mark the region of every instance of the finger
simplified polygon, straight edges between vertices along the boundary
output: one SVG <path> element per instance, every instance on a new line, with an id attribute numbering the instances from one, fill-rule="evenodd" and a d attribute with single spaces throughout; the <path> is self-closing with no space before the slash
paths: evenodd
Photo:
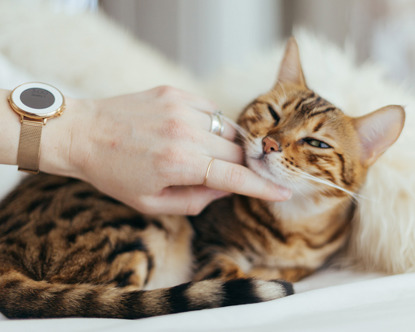
<path id="1" fill-rule="evenodd" d="M 212 113 L 220 108 L 214 103 L 210 101 L 206 100 L 202 98 L 198 98 L 193 96 L 194 97 L 186 97 L 181 100 L 187 105 L 196 110 L 204 112 L 208 112 Z"/>
<path id="2" fill-rule="evenodd" d="M 182 186 L 178 187 L 170 187 L 166 188 L 157 195 L 152 196 L 148 196 L 141 198 L 141 204 L 145 206 L 140 208 L 146 213 L 169 214 L 194 215 L 199 214 L 208 204 L 217 199 L 230 195 L 230 193 L 219 191 L 202 186 Z"/>
<path id="3" fill-rule="evenodd" d="M 196 109 L 192 109 L 195 110 L 189 120 L 190 124 L 198 123 L 200 128 L 207 132 L 211 133 L 212 120 L 213 112 L 207 111 L 201 111 Z M 222 116 L 222 123 L 224 130 L 221 136 L 226 139 L 233 141 L 237 133 L 237 131 L 233 125 L 229 120 Z M 190 121 L 195 121 L 191 123 Z"/>
<path id="4" fill-rule="evenodd" d="M 209 112 L 214 112 L 214 111 L 219 109 L 218 105 L 217 105 L 213 102 L 202 97 L 197 96 L 185 91 L 181 90 L 180 91 L 180 96 L 183 101 L 184 102 L 189 106 L 197 110 Z"/>
<path id="5" fill-rule="evenodd" d="M 233 143 L 220 138 L 217 138 L 223 141 L 216 148 L 214 144 L 210 144 L 196 136 L 193 142 L 185 142 L 180 146 L 180 150 L 175 151 L 171 150 L 165 153 L 161 163 L 156 166 L 160 171 L 160 177 L 163 181 L 163 187 L 172 186 L 186 186 L 201 185 L 209 163 L 212 158 L 226 162 L 231 165 L 243 163 L 243 151 L 241 147 Z"/>
<path id="6" fill-rule="evenodd" d="M 261 177 L 249 169 L 243 166 L 218 159 L 214 159 L 211 164 L 212 157 L 198 155 L 193 158 L 184 158 L 181 163 L 172 163 L 167 176 L 170 184 L 177 185 L 199 185 L 205 183 L 206 178 L 206 186 L 210 188 L 222 191 L 231 192 L 273 201 L 282 201 L 291 198 L 291 191 L 275 184 Z"/>
<path id="7" fill-rule="evenodd" d="M 201 183 L 204 183 L 209 187 L 213 189 L 245 195 L 267 200 L 278 201 L 288 200 L 291 196 L 291 191 L 275 184 L 261 177 L 247 168 L 243 166 L 216 159 L 211 163 L 209 171 L 208 168 L 211 159 L 207 158 L 205 160 L 205 170 Z"/>
<path id="8" fill-rule="evenodd" d="M 207 156 L 237 164 L 243 164 L 243 149 L 237 144 L 233 142 L 224 139 L 218 136 L 207 133 L 201 133 L 201 139 L 205 148 L 206 154 Z"/>

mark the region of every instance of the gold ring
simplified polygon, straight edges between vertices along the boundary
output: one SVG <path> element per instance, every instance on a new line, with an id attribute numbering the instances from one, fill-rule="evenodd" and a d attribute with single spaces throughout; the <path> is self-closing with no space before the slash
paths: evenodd
<path id="1" fill-rule="evenodd" d="M 211 169 L 211 167 L 215 158 L 212 158 L 209 163 L 207 168 L 203 183 L 201 184 L 204 186 L 206 186 L 208 177 Z"/>

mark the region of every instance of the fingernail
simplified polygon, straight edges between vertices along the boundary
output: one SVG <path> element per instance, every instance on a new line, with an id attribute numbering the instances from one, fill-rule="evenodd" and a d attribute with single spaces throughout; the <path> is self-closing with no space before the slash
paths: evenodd
<path id="1" fill-rule="evenodd" d="M 277 189 L 278 196 L 276 196 L 277 198 L 277 200 L 287 200 L 291 198 L 292 196 L 292 191 L 290 189 L 283 187 L 278 186 Z"/>

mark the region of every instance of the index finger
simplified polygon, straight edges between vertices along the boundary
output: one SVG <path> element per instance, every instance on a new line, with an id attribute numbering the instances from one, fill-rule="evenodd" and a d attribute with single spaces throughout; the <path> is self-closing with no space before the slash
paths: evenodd
<path id="1" fill-rule="evenodd" d="M 283 201 L 289 199 L 292 193 L 289 189 L 277 185 L 261 177 L 249 169 L 241 165 L 235 164 L 222 160 L 214 159 L 213 162 L 209 162 L 210 166 L 204 181 L 205 185 L 213 189 L 230 192 L 232 192 L 243 195 L 250 196 L 266 200 L 277 201 Z"/>

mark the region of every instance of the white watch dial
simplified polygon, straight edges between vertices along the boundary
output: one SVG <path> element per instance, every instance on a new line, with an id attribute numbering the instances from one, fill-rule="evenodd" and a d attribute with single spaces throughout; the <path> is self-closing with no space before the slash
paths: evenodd
<path id="1" fill-rule="evenodd" d="M 14 90 L 11 96 L 13 102 L 18 108 L 27 113 L 39 117 L 45 117 L 45 118 L 53 116 L 59 110 L 63 104 L 63 97 L 59 90 L 47 84 L 34 82 L 32 83 L 26 83 L 21 85 Z"/>

